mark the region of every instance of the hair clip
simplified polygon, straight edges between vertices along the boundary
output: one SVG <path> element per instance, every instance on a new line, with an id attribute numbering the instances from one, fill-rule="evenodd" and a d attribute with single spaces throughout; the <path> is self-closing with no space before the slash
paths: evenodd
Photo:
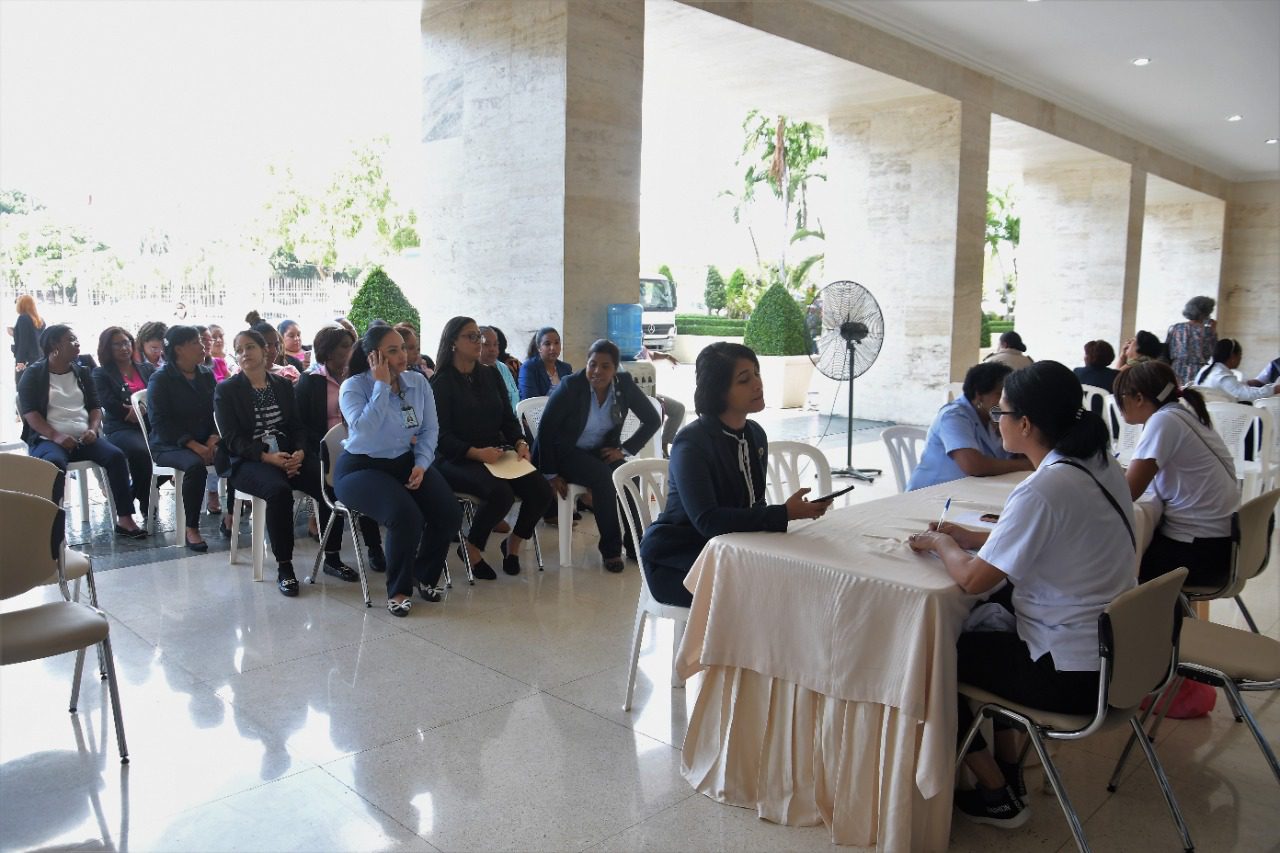
<path id="1" fill-rule="evenodd" d="M 1172 392 L 1176 390 L 1176 385 L 1171 382 L 1166 384 L 1159 394 L 1157 396 L 1157 401 L 1164 402 Z"/>

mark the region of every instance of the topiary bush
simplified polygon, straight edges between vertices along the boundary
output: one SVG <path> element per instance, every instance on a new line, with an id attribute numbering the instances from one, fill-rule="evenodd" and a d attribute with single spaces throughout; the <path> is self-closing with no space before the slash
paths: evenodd
<path id="1" fill-rule="evenodd" d="M 708 267 L 704 292 L 704 300 L 709 314 L 719 312 L 727 307 L 727 294 L 726 285 L 716 266 L 712 265 Z"/>
<path id="2" fill-rule="evenodd" d="M 420 332 L 421 324 L 419 312 L 409 301 L 401 290 L 381 267 L 375 267 L 368 274 L 354 298 L 348 317 L 360 333 L 364 333 L 373 319 L 380 318 L 393 325 L 406 321 Z"/>
<path id="3" fill-rule="evenodd" d="M 744 334 L 744 344 L 761 356 L 768 355 L 784 356 L 808 354 L 810 347 L 809 339 L 806 333 L 804 312 L 781 283 L 775 283 L 764 292 L 747 322 Z"/>

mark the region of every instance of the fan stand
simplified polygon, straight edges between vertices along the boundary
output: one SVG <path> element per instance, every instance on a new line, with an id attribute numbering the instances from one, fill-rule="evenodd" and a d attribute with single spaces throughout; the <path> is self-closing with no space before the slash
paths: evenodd
<path id="1" fill-rule="evenodd" d="M 882 469 L 857 468 L 853 467 L 852 458 L 852 438 L 854 371 L 856 341 L 851 338 L 845 338 L 849 362 L 848 417 L 846 433 L 846 467 L 831 470 L 832 476 L 850 478 L 869 483 L 874 483 L 875 478 L 882 475 Z"/>

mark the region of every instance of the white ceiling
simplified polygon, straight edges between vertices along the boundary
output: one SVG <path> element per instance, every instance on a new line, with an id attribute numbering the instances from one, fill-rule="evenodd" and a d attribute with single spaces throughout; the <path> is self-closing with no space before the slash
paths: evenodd
<path id="1" fill-rule="evenodd" d="M 1264 140 L 1280 136 L 1280 0 L 1041 0 L 817 0 L 822 4 L 1074 111 L 1161 150 L 1235 181 L 1280 178 L 1280 145 L 1267 145 Z M 1149 56 L 1151 64 L 1143 68 L 1131 66 L 1130 59 Z M 1230 124 L 1225 116 L 1242 113 L 1244 120 Z"/>

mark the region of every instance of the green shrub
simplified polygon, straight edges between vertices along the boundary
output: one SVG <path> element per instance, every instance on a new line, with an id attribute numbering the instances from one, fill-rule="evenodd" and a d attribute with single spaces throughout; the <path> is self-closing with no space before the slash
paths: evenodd
<path id="1" fill-rule="evenodd" d="M 982 315 L 980 335 L 980 348 L 986 348 L 991 346 L 991 327 L 992 315 L 985 313 Z"/>
<path id="2" fill-rule="evenodd" d="M 375 267 L 368 274 L 353 300 L 348 318 L 363 335 L 372 319 L 379 318 L 393 325 L 406 321 L 421 332 L 421 324 L 419 312 L 408 300 L 400 289 L 381 267 Z"/>
<path id="3" fill-rule="evenodd" d="M 804 312 L 782 283 L 775 283 L 764 292 L 747 322 L 744 334 L 744 344 L 752 349 L 759 355 L 807 355 L 811 346 L 806 332 Z"/>
<path id="4" fill-rule="evenodd" d="M 744 335 L 746 320 L 740 319 L 717 317 L 709 317 L 701 315 L 678 315 L 676 323 L 678 335 L 708 336 L 720 338 L 740 337 Z"/>
<path id="5" fill-rule="evenodd" d="M 704 300 L 708 313 L 719 312 L 727 307 L 727 296 L 726 285 L 716 266 L 712 265 L 708 267 L 704 292 Z"/>
<path id="6" fill-rule="evenodd" d="M 659 267 L 658 273 L 664 277 L 675 287 L 676 283 L 668 265 L 664 264 Z"/>

